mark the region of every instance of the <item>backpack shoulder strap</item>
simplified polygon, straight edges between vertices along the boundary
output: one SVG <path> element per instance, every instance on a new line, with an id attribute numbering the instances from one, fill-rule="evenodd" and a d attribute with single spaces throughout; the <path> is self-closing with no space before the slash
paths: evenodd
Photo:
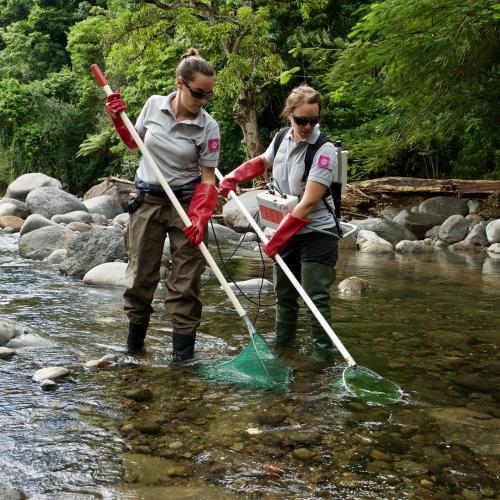
<path id="1" fill-rule="evenodd" d="M 276 155 L 281 144 L 286 134 L 290 129 L 290 127 L 287 127 L 280 129 L 277 133 L 275 137 L 274 148 L 274 157 L 276 157 Z"/>
<path id="2" fill-rule="evenodd" d="M 304 173 L 302 178 L 302 182 L 306 182 L 308 176 L 311 169 L 313 160 L 315 155 L 320 148 L 327 142 L 330 140 L 321 132 L 316 142 L 307 146 L 306 154 L 305 159 L 305 168 Z"/>

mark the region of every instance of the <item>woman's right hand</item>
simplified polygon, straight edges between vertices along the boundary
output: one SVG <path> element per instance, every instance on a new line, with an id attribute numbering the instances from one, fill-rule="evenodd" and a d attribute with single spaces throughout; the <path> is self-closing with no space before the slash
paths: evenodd
<path id="1" fill-rule="evenodd" d="M 108 95 L 106 99 L 106 110 L 111 117 L 115 119 L 119 116 L 119 113 L 126 110 L 127 108 L 126 104 L 121 97 L 121 95 L 119 92 L 115 92 Z"/>

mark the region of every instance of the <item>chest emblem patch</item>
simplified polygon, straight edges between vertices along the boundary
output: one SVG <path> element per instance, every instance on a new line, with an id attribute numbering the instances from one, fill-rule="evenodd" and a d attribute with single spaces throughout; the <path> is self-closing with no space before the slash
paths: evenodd
<path id="1" fill-rule="evenodd" d="M 215 152 L 219 150 L 219 139 L 217 138 L 211 138 L 213 139 L 208 139 L 208 151 L 211 152 Z"/>
<path id="2" fill-rule="evenodd" d="M 318 167 L 321 168 L 330 170 L 330 164 L 331 158 L 327 156 L 323 155 L 320 155 L 318 162 Z"/>

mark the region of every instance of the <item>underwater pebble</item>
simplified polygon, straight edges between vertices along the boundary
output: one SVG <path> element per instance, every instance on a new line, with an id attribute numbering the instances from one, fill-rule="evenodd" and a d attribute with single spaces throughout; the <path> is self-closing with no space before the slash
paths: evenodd
<path id="1" fill-rule="evenodd" d="M 247 430 L 246 428 L 246 432 L 251 435 L 255 435 L 262 434 L 262 431 L 260 429 L 256 428 L 248 428 Z"/>

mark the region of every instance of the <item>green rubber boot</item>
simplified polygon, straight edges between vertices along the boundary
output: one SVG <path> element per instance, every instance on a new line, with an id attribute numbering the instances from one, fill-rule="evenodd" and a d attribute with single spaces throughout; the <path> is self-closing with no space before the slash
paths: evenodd
<path id="1" fill-rule="evenodd" d="M 311 262 L 303 262 L 301 267 L 302 277 L 302 285 L 305 290 L 318 309 L 324 317 L 328 324 L 331 324 L 331 288 L 336 276 L 336 268 L 333 266 Z M 312 358 L 316 361 L 323 363 L 330 362 L 333 358 L 333 345 L 330 338 L 313 314 L 308 309 L 310 334 L 313 342 L 313 349 Z"/>
<path id="2" fill-rule="evenodd" d="M 274 265 L 273 270 L 273 279 L 276 298 L 276 334 L 275 347 L 285 347 L 290 345 L 295 339 L 297 327 L 298 309 L 298 293 L 288 278 L 278 265 Z"/>

